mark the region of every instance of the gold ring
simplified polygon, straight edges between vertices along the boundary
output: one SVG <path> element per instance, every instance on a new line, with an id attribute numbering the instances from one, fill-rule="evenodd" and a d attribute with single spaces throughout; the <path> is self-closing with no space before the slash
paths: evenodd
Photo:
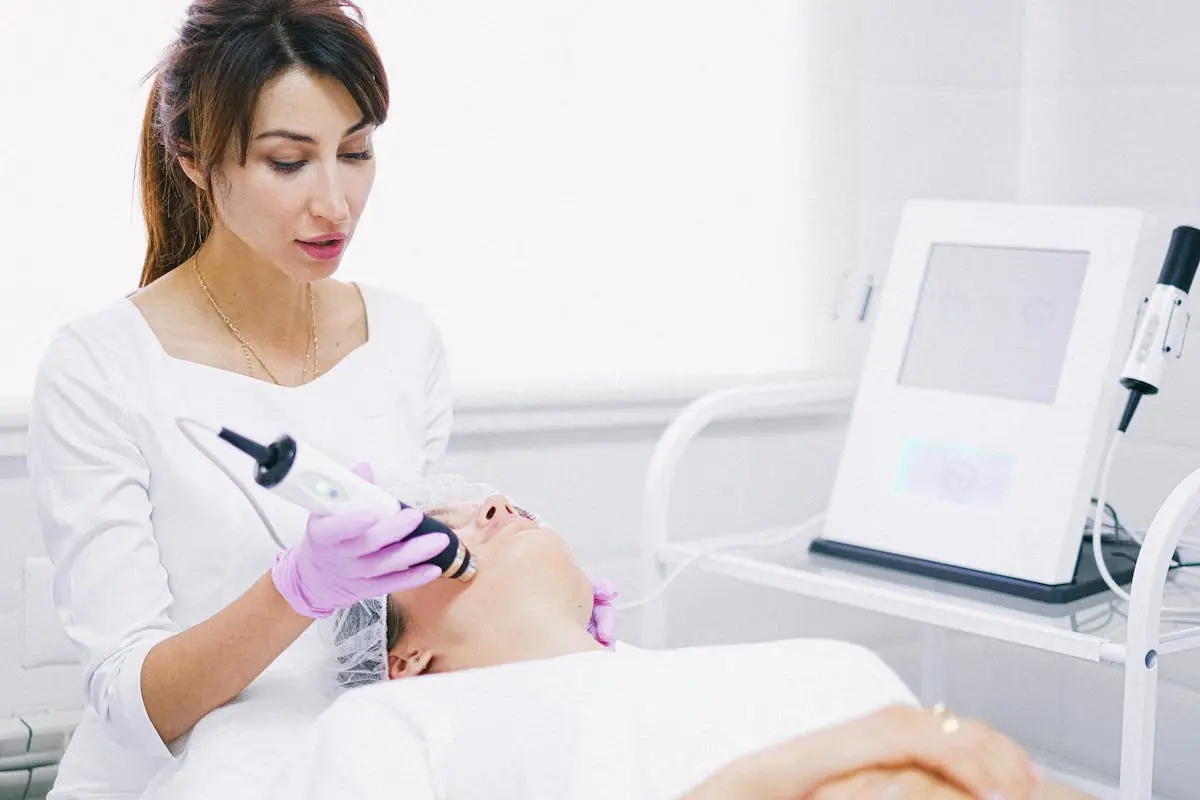
<path id="1" fill-rule="evenodd" d="M 938 703 L 933 706 L 931 710 L 933 714 L 940 722 L 940 726 L 942 731 L 947 734 L 952 734 L 958 731 L 961 726 L 961 722 L 955 714 L 948 709 L 944 703 Z"/>

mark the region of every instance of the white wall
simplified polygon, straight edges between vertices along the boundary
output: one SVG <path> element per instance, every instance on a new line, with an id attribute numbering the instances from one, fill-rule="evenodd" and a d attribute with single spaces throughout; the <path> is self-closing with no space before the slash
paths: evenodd
<path id="1" fill-rule="evenodd" d="M 1145 208 L 1156 215 L 1162 254 L 1172 228 L 1183 223 L 1200 228 L 1200 67 L 1190 35 L 1200 23 L 1200 5 L 1182 0 L 1132 4 L 1111 0 L 1082 4 L 1039 0 L 1027 4 L 1022 138 L 1021 199 L 1036 202 L 1129 205 Z M 1162 395 L 1150 401 L 1133 426 L 1137 433 L 1166 446 L 1200 447 L 1200 420 L 1193 411 L 1200 394 L 1200 350 L 1194 337 L 1169 375 Z"/>
<path id="2" fill-rule="evenodd" d="M 524 391 L 680 376 L 751 374 L 810 368 L 821 359 L 818 308 L 828 304 L 833 263 L 808 251 L 807 239 L 821 236 L 822 207 L 808 168 L 806 51 L 824 35 L 804 5 L 788 0 L 644 0 L 595 4 L 541 0 L 416 3 L 362 0 L 388 70 L 393 97 L 390 120 L 376 135 L 377 185 L 341 274 L 406 292 L 426 302 L 442 327 L 456 384 L 473 391 L 512 386 L 512 374 L 521 374 Z M 0 295 L 0 338 L 23 342 L 0 352 L 0 397 L 25 396 L 41 349 L 57 325 L 136 288 L 144 238 L 134 176 L 136 148 L 148 85 L 139 85 L 180 21 L 187 0 L 127 0 L 117 6 L 77 0 L 52 3 L 5 3 L 0 13 L 0 103 L 17 112 L 0 131 L 0 214 L 7 226 L 8 291 Z"/>

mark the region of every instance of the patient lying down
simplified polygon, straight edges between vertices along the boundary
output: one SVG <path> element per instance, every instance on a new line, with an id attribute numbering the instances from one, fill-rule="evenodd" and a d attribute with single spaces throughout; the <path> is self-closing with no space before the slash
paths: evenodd
<path id="1" fill-rule="evenodd" d="M 753 798 L 1050 798 L 1079 796 L 1041 780 L 1021 748 L 982 724 L 918 708 L 899 679 L 868 651 L 845 643 L 811 640 L 660 651 L 601 646 L 586 629 L 593 605 L 592 587 L 559 534 L 521 515 L 502 495 L 428 512 L 452 526 L 478 559 L 479 573 L 470 584 L 442 580 L 387 598 L 386 632 L 357 638 L 361 659 L 392 680 L 345 693 L 315 725 L 307 748 L 276 792 L 278 797 L 440 798 L 685 798 L 693 800 Z M 344 650 L 339 657 L 352 673 L 355 655 Z"/>

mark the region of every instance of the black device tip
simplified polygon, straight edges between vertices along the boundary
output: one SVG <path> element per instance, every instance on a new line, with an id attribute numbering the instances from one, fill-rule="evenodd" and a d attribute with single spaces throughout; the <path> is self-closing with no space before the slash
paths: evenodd
<path id="1" fill-rule="evenodd" d="M 274 460 L 274 456 L 270 448 L 245 437 L 226 428 L 222 428 L 218 436 L 238 449 L 254 458 L 258 464 L 266 466 Z"/>

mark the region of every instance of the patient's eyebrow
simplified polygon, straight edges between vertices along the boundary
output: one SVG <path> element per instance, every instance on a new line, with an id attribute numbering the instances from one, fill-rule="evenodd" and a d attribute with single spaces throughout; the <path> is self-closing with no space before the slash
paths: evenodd
<path id="1" fill-rule="evenodd" d="M 473 515 L 474 508 L 464 505 L 456 505 L 454 506 L 434 506 L 421 509 L 424 514 L 453 527 L 457 521 L 459 527 L 465 526 Z"/>

